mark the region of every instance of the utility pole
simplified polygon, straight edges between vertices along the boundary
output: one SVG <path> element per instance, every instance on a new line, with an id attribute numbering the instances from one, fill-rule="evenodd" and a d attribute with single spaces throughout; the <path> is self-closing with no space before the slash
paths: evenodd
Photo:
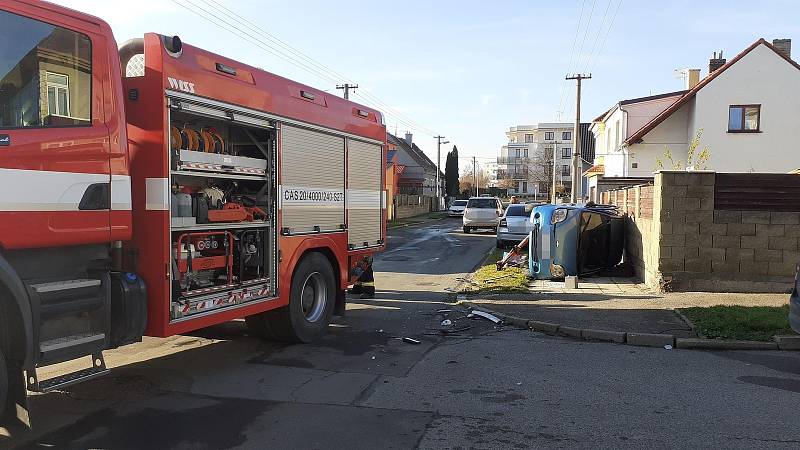
<path id="1" fill-rule="evenodd" d="M 572 174 L 571 175 L 572 184 L 571 191 L 571 203 L 577 203 L 582 197 L 581 189 L 582 190 L 580 169 L 581 165 L 580 160 L 581 144 L 580 125 L 581 86 L 582 79 L 591 79 L 591 74 L 587 75 L 581 74 L 574 74 L 571 76 L 567 76 L 565 80 L 576 80 L 577 93 L 576 98 L 576 115 L 573 136 Z"/>
<path id="2" fill-rule="evenodd" d="M 449 143 L 449 141 L 441 141 L 445 137 L 440 135 L 438 136 L 434 136 L 435 139 L 437 139 L 437 153 L 436 170 L 437 168 L 436 177 L 436 191 L 437 205 L 437 209 L 441 209 L 442 205 L 441 198 L 441 193 L 440 186 L 441 188 L 440 173 L 440 155 L 441 145 Z"/>
<path id="3" fill-rule="evenodd" d="M 479 195 L 479 190 L 477 182 L 478 182 L 477 178 L 476 161 L 476 157 L 474 156 L 472 157 L 473 161 L 473 183 L 475 187 L 475 196 L 478 197 Z"/>
<path id="4" fill-rule="evenodd" d="M 553 157 L 552 178 L 551 201 L 552 205 L 557 203 L 557 198 L 556 187 L 557 189 L 556 177 L 558 165 L 557 152 L 557 146 L 554 142 L 553 147 Z"/>
<path id="5" fill-rule="evenodd" d="M 336 89 L 342 89 L 344 92 L 344 99 L 349 99 L 349 92 L 351 89 L 354 90 L 358 88 L 358 85 L 352 85 L 348 83 L 344 83 L 346 84 L 336 86 Z"/>

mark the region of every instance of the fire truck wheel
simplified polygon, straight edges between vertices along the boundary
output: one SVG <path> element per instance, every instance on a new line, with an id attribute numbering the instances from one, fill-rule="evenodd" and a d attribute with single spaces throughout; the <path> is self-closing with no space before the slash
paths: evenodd
<path id="1" fill-rule="evenodd" d="M 336 292 L 334 272 L 327 258 L 319 253 L 310 253 L 301 260 L 294 273 L 291 283 L 289 306 L 247 318 L 246 322 L 252 331 L 257 335 L 282 341 L 307 343 L 316 340 L 325 333 L 330 322 L 335 304 Z"/>
<path id="2" fill-rule="evenodd" d="M 8 386 L 8 372 L 6 363 L 5 358 L 3 354 L 2 349 L 0 349 L 0 419 L 4 419 L 7 398 Z"/>

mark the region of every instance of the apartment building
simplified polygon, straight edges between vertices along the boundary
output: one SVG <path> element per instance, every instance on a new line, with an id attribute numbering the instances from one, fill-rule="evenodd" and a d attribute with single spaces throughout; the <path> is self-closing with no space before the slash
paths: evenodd
<path id="1" fill-rule="evenodd" d="M 498 185 L 508 187 L 511 194 L 529 196 L 542 195 L 550 192 L 552 181 L 551 175 L 554 167 L 557 187 L 566 191 L 570 191 L 572 149 L 574 123 L 539 123 L 534 125 L 520 125 L 511 128 L 506 133 L 508 144 L 502 146 L 497 161 L 498 168 L 497 173 Z M 555 164 L 552 163 L 555 155 Z"/>

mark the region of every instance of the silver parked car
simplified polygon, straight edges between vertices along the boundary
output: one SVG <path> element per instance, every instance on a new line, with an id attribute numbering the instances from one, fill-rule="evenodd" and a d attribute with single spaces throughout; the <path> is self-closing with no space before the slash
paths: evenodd
<path id="1" fill-rule="evenodd" d="M 501 216 L 503 212 L 502 204 L 498 198 L 494 197 L 473 197 L 469 199 L 464 211 L 463 220 L 463 229 L 465 233 L 469 233 L 472 229 L 481 228 L 487 228 L 496 231 Z"/>
<path id="2" fill-rule="evenodd" d="M 459 217 L 463 216 L 465 208 L 468 202 L 467 200 L 455 200 L 452 204 L 448 209 L 448 215 L 451 217 Z"/>
<path id="3" fill-rule="evenodd" d="M 512 204 L 507 207 L 503 216 L 501 217 L 497 231 L 497 248 L 506 248 L 520 243 L 529 233 L 533 229 L 533 225 L 529 218 L 534 205 L 530 204 Z"/>

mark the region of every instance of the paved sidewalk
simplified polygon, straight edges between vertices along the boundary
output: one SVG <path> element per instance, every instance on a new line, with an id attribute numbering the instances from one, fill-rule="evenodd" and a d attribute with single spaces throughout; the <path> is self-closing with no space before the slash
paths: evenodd
<path id="1" fill-rule="evenodd" d="M 779 306 L 787 303 L 786 294 L 753 294 L 681 293 L 659 294 L 627 278 L 597 278 L 581 279 L 578 289 L 564 289 L 564 282 L 557 282 L 538 280 L 534 282 L 530 294 L 518 295 L 493 295 L 482 298 L 469 298 L 469 302 L 494 311 L 528 319 L 556 323 L 572 327 L 656 334 L 666 333 L 681 337 L 697 337 L 673 309 L 692 306 L 734 305 L 751 306 Z"/>

